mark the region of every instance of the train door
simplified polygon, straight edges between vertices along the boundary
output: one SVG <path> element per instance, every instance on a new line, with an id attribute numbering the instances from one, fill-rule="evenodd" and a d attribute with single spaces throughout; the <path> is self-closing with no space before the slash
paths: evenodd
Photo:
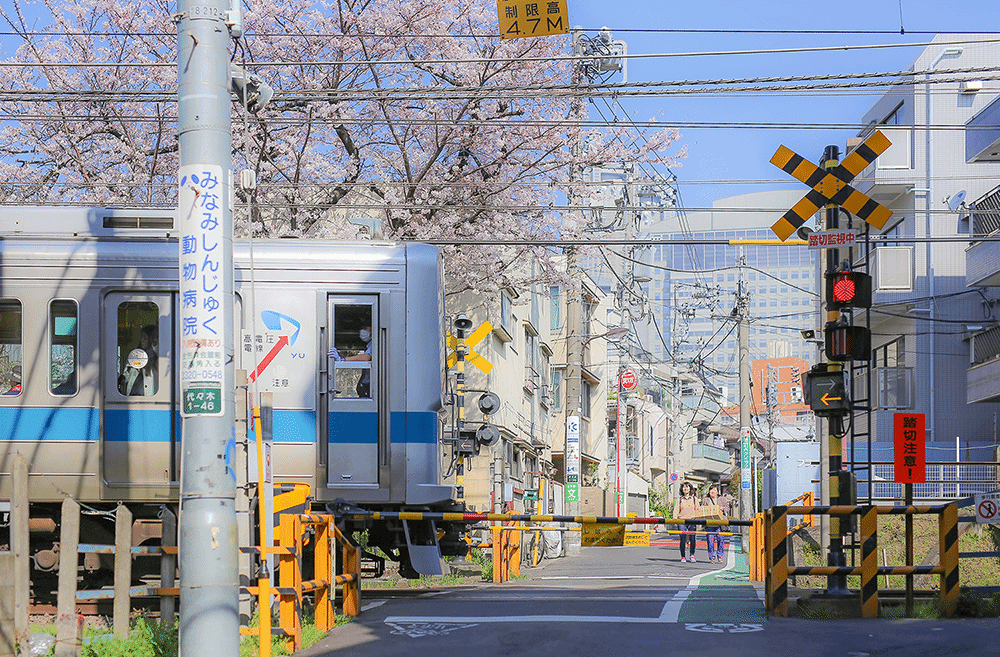
<path id="1" fill-rule="evenodd" d="M 327 302 L 328 354 L 326 387 L 328 403 L 327 424 L 328 486 L 378 486 L 380 465 L 388 465 L 389 450 L 386 413 L 378 413 L 383 401 L 379 364 L 385 346 L 378 343 L 379 303 L 376 295 L 330 295 Z"/>
<path id="2" fill-rule="evenodd" d="M 114 292 L 105 296 L 102 355 L 103 434 L 102 465 L 104 481 L 111 486 L 128 484 L 132 486 L 176 484 L 179 478 L 179 428 L 174 411 L 176 395 L 173 376 L 173 318 L 174 295 L 170 293 L 140 293 Z"/>

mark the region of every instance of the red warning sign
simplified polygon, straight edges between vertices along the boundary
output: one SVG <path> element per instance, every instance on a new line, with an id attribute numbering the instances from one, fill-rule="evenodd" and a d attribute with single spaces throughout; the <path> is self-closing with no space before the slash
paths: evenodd
<path id="1" fill-rule="evenodd" d="M 921 413 L 894 413 L 894 436 L 895 440 L 894 461 L 894 481 L 900 483 L 924 483 L 926 466 L 925 447 L 926 440 L 925 425 L 925 415 Z"/>

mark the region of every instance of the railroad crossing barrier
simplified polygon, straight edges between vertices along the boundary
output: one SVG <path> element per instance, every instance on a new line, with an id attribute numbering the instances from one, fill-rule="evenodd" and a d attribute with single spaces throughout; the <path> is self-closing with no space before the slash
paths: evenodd
<path id="1" fill-rule="evenodd" d="M 765 535 L 764 526 L 765 516 L 764 511 L 753 515 L 749 532 L 748 551 L 749 579 L 752 581 L 765 582 L 767 566 L 767 553 L 765 549 Z M 799 501 L 804 502 L 803 506 L 812 507 L 815 503 L 815 492 L 808 491 L 790 501 L 784 506 L 790 506 Z M 803 516 L 802 522 L 787 530 L 787 535 L 791 535 L 800 529 L 815 526 L 815 518 L 811 513 Z"/>
<path id="2" fill-rule="evenodd" d="M 952 616 L 957 608 L 959 589 L 958 517 L 956 503 L 943 505 L 895 506 L 843 505 L 839 506 L 777 506 L 766 511 L 764 520 L 765 548 L 768 560 L 765 582 L 765 602 L 767 610 L 776 616 L 788 616 L 787 579 L 788 575 L 861 575 L 860 593 L 862 617 L 875 618 L 879 616 L 877 575 L 940 574 L 940 599 L 942 611 L 946 617 Z M 861 566 L 789 567 L 787 563 L 787 514 L 860 515 Z M 884 514 L 912 515 L 934 513 L 939 517 L 939 541 L 940 563 L 936 566 L 878 566 L 877 553 L 877 515 Z"/>
<path id="3" fill-rule="evenodd" d="M 586 525 L 604 524 L 609 525 L 676 525 L 693 524 L 709 527 L 734 526 L 750 526 L 752 522 L 733 519 L 678 519 L 659 517 L 634 517 L 571 516 L 446 512 L 353 511 L 347 515 L 356 520 L 410 520 L 414 521 L 431 520 L 447 522 L 479 522 L 548 523 L 559 522 Z M 492 527 L 493 582 L 500 583 L 520 574 L 520 532 L 527 528 L 500 525 Z M 531 527 L 527 530 L 546 530 L 565 531 L 565 528 L 551 527 Z M 516 536 L 504 536 L 504 529 L 508 534 L 516 532 Z"/>

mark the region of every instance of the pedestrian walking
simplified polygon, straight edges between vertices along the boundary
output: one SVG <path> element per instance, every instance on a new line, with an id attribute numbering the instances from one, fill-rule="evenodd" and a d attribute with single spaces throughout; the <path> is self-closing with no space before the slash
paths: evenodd
<path id="1" fill-rule="evenodd" d="M 721 495 L 718 484 L 712 484 L 709 488 L 706 496 L 702 502 L 702 507 L 709 507 L 709 513 L 714 519 L 728 518 L 730 510 L 728 498 Z M 709 561 L 722 563 L 725 552 L 725 541 L 721 533 L 723 528 L 719 526 L 706 526 Z"/>
<path id="2" fill-rule="evenodd" d="M 698 502 L 693 485 L 686 481 L 681 484 L 680 491 L 680 496 L 676 501 L 673 514 L 674 518 L 689 520 L 698 517 Z M 684 532 L 680 536 L 680 544 L 681 562 L 688 561 L 686 554 L 686 542 L 690 539 L 690 562 L 696 562 L 695 552 L 696 538 L 696 525 L 692 523 L 685 523 Z"/>

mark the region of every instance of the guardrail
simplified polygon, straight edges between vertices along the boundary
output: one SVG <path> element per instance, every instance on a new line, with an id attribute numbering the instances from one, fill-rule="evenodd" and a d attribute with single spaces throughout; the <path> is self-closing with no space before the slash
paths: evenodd
<path id="1" fill-rule="evenodd" d="M 959 589 L 958 517 L 956 504 L 932 506 L 777 506 L 766 511 L 764 523 L 765 551 L 768 559 L 765 584 L 765 603 L 767 610 L 776 616 L 788 616 L 787 579 L 789 575 L 861 575 L 860 597 L 862 617 L 875 619 L 879 615 L 877 575 L 940 574 L 940 598 L 942 611 L 946 617 L 952 616 L 957 608 Z M 861 566 L 789 567 L 787 563 L 787 514 L 860 515 Z M 881 514 L 913 515 L 933 513 L 939 515 L 939 531 L 940 563 L 936 566 L 878 566 L 877 516 Z"/>

